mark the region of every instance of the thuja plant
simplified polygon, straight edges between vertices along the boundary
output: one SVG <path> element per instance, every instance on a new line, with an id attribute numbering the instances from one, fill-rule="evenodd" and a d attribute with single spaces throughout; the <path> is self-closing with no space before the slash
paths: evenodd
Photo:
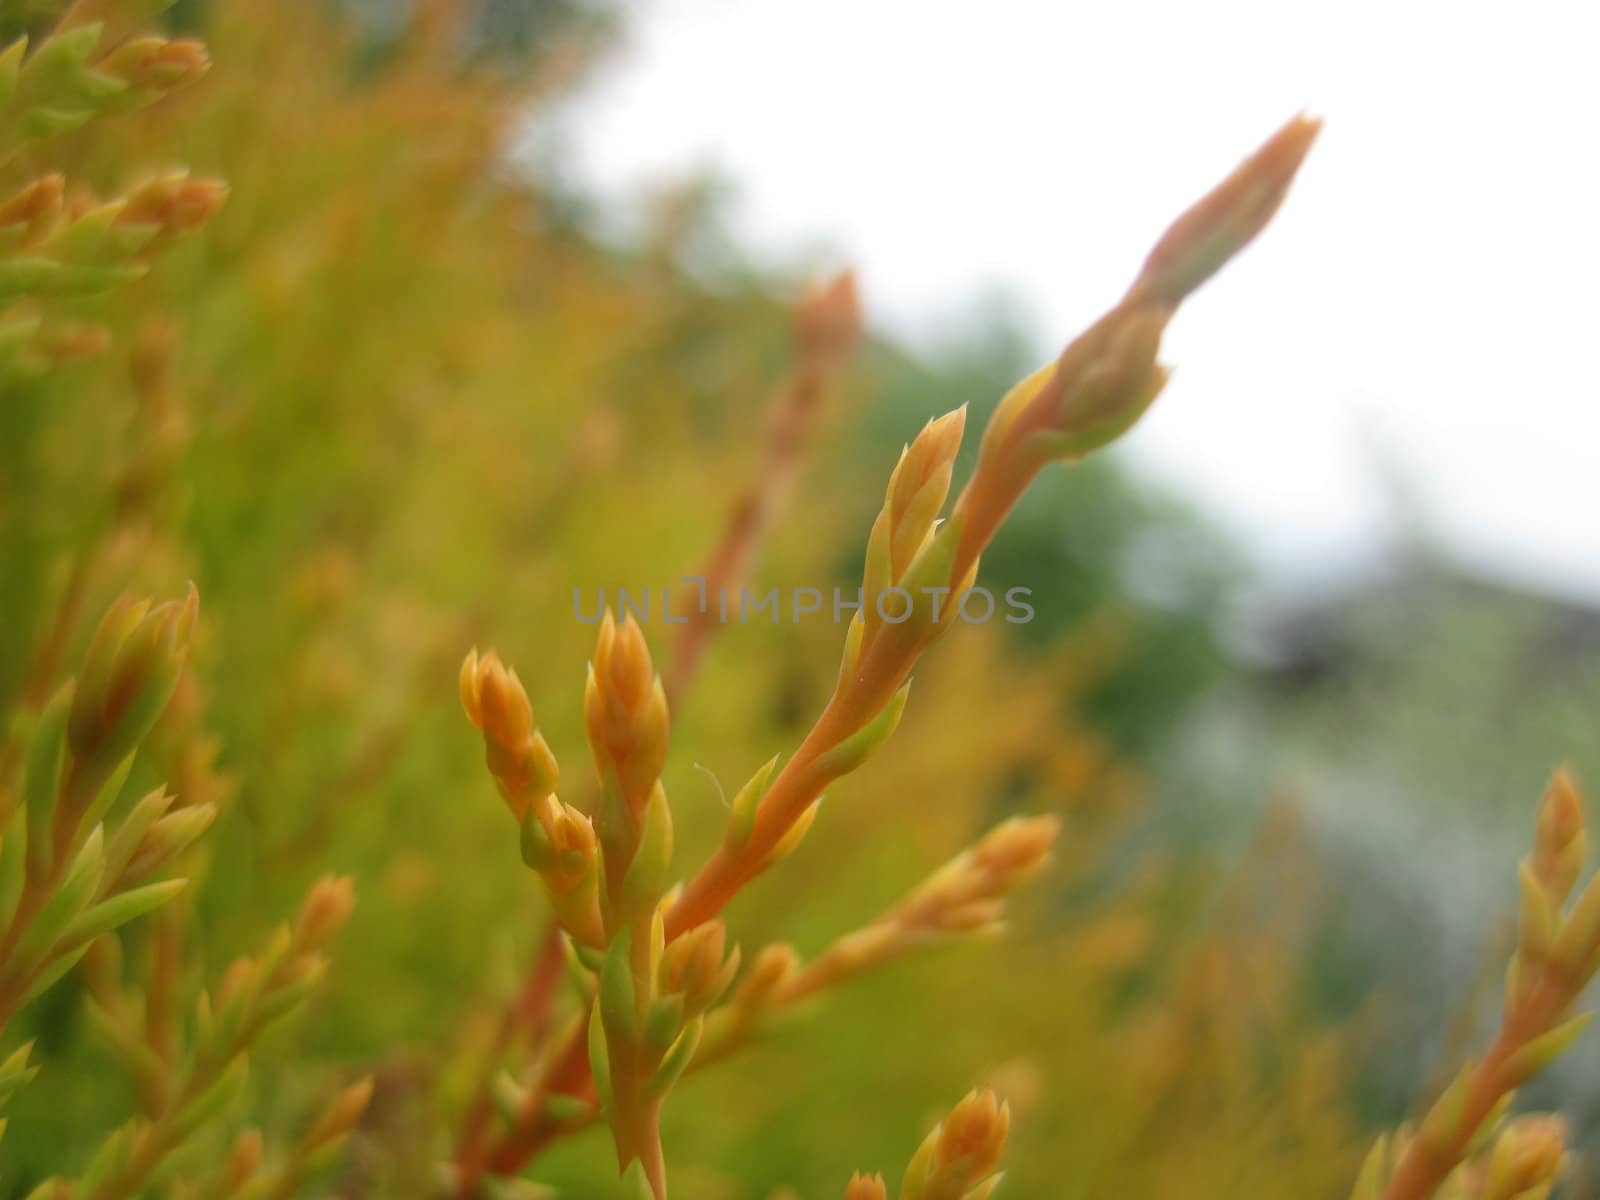
<path id="1" fill-rule="evenodd" d="M 669 750 L 669 686 L 656 671 L 643 630 L 631 617 L 602 619 L 582 702 L 594 776 L 576 803 L 557 794 L 563 775 L 516 674 L 493 653 L 469 653 L 461 672 L 461 703 L 484 739 L 488 768 L 519 830 L 522 858 L 543 882 L 586 999 L 584 1011 L 552 1032 L 532 1077 L 510 1081 L 499 1138 L 460 1157 L 448 1185 L 459 1197 L 485 1194 L 494 1179 L 519 1173 L 550 1142 L 598 1120 L 609 1126 L 620 1171 L 640 1196 L 666 1200 L 668 1185 L 660 1116 L 684 1072 L 725 1057 L 785 1006 L 931 941 L 993 929 L 1003 917 L 1006 896 L 1043 868 L 1057 829 L 1051 818 L 1011 819 L 989 834 L 889 911 L 805 965 L 783 943 L 759 950 L 746 973 L 721 915 L 740 892 L 793 853 L 817 820 L 827 788 L 860 768 L 893 733 L 908 702 L 911 675 L 922 654 L 951 628 L 962 595 L 975 585 L 982 553 L 1030 482 L 1051 463 L 1074 461 L 1116 440 L 1149 408 L 1168 378 L 1157 357 L 1163 331 L 1181 303 L 1259 233 L 1276 211 L 1317 133 L 1317 122 L 1296 117 L 1161 237 L 1125 297 L 1048 365 L 1021 382 L 1003 399 L 983 433 L 973 474 L 943 518 L 965 425 L 965 408 L 930 421 L 899 457 L 867 542 L 859 608 L 848 627 L 833 693 L 794 752 L 772 757 L 734 796 L 723 841 L 685 882 L 673 883 L 673 809 L 660 779 Z M 988 1195 L 1007 1115 L 987 1096 L 969 1099 L 914 1159 L 900 1193 L 905 1200 L 967 1200 Z M 860 1176 L 849 1185 L 851 1200 L 886 1195 L 882 1182 Z"/>
<path id="2" fill-rule="evenodd" d="M 1566 1161 L 1564 1129 L 1559 1119 L 1545 1115 L 1507 1119 L 1517 1089 L 1557 1059 L 1576 1039 L 1594 1014 L 1573 1014 L 1577 1000 L 1600 968 L 1600 877 L 1593 878 L 1568 905 L 1587 860 L 1588 835 L 1578 789 L 1568 771 L 1557 770 L 1546 789 L 1538 816 L 1533 852 L 1519 867 L 1520 906 L 1516 945 L 1507 968 L 1501 1025 L 1482 1058 L 1464 1065 L 1418 1123 L 1378 1140 L 1372 1149 L 1353 1194 L 1353 1200 L 1418 1200 L 1437 1195 L 1456 1200 L 1543 1200 L 1558 1182 Z"/>

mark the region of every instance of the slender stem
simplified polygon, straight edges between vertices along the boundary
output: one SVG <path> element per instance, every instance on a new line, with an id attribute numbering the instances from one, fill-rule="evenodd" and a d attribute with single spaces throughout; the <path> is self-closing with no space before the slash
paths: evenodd
<path id="1" fill-rule="evenodd" d="M 749 837 L 735 852 L 720 846 L 687 886 L 666 917 L 666 936 L 669 941 L 717 915 L 746 883 L 759 874 L 775 847 L 838 775 L 821 767 L 819 757 L 857 729 L 901 687 L 937 630 L 915 640 L 896 637 L 894 627 L 879 627 L 861 645 L 857 669 L 839 685 L 800 746 L 780 771 L 761 802 Z M 984 460 L 958 500 L 953 513 L 964 521 L 952 576 L 957 582 L 966 578 L 1004 519 L 1045 461 L 1023 453 L 1021 440 L 1049 409 L 1047 404 L 1035 402 Z"/>
<path id="2" fill-rule="evenodd" d="M 1505 1025 L 1471 1075 L 1455 1134 L 1443 1144 L 1420 1136 L 1412 1139 L 1383 1192 L 1383 1200 L 1429 1200 L 1461 1161 L 1471 1140 L 1502 1098 L 1516 1088 L 1518 1082 L 1509 1069 L 1514 1055 L 1550 1029 L 1572 1003 L 1572 990 L 1547 981 L 1528 1001 L 1517 1016 Z"/>

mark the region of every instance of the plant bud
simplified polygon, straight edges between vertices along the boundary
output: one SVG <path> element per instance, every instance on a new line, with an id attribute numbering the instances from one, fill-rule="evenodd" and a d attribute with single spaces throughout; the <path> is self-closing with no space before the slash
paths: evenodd
<path id="1" fill-rule="evenodd" d="M 885 1182 L 881 1174 L 868 1176 L 857 1172 L 852 1177 L 846 1188 L 844 1200 L 887 1200 L 887 1190 Z"/>
<path id="2" fill-rule="evenodd" d="M 682 994 L 685 1016 L 692 1018 L 707 1011 L 725 992 L 737 972 L 740 957 L 738 946 L 724 957 L 726 948 L 726 930 L 722 920 L 711 920 L 693 929 L 666 946 L 661 965 L 661 990 L 663 994 Z"/>
<path id="3" fill-rule="evenodd" d="M 598 854 L 597 840 L 589 817 L 572 806 L 562 802 L 551 826 L 551 842 L 556 854 L 555 881 L 552 885 L 558 891 L 568 890 L 592 870 Z"/>
<path id="4" fill-rule="evenodd" d="M 264 1156 L 264 1145 L 261 1131 L 249 1128 L 238 1136 L 228 1154 L 223 1171 L 223 1176 L 230 1194 L 239 1191 L 257 1174 Z"/>
<path id="5" fill-rule="evenodd" d="M 65 191 L 64 177 L 57 173 L 52 173 L 33 180 L 0 207 L 0 237 L 5 239 L 0 245 L 15 247 L 27 244 L 44 232 L 60 213 Z"/>
<path id="6" fill-rule="evenodd" d="M 979 1182 L 997 1167 L 1009 1130 L 1010 1117 L 1009 1106 L 999 1101 L 991 1090 L 970 1092 L 956 1107 L 938 1131 L 934 1159 L 935 1173 L 960 1167 L 970 1186 Z"/>
<path id="7" fill-rule="evenodd" d="M 186 600 L 150 607 L 149 602 L 119 601 L 104 617 L 90 644 L 68 718 L 69 743 L 76 758 L 106 770 L 130 753 L 150 730 L 176 688 L 184 664 L 198 606 L 198 594 L 191 585 Z"/>
<path id="8" fill-rule="evenodd" d="M 608 611 L 602 622 L 586 686 L 584 721 L 602 780 L 610 769 L 615 773 L 629 808 L 639 815 L 664 764 L 668 745 L 669 723 L 666 699 L 659 677 L 655 674 L 643 632 L 630 614 L 619 626 Z"/>
<path id="9" fill-rule="evenodd" d="M 750 968 L 732 996 L 730 1004 L 748 1016 L 766 1008 L 768 1002 L 799 970 L 800 958 L 794 947 L 787 943 L 775 943 L 764 947 L 756 956 Z"/>
<path id="10" fill-rule="evenodd" d="M 973 862 L 992 879 L 996 891 L 1003 893 L 1015 891 L 1029 882 L 1047 865 L 1061 826 L 1060 819 L 1052 814 L 1028 818 L 1016 817 L 1003 822 L 983 837 L 972 849 Z"/>
<path id="11" fill-rule="evenodd" d="M 324 876 L 313 885 L 304 902 L 294 928 L 292 943 L 295 953 L 302 954 L 319 950 L 330 944 L 346 923 L 355 903 L 353 880 L 347 876 Z"/>
<path id="12" fill-rule="evenodd" d="M 1497 1141 L 1479 1197 L 1483 1200 L 1519 1200 L 1524 1197 L 1541 1196 L 1558 1180 L 1565 1162 L 1566 1129 L 1563 1120 L 1554 1116 L 1530 1116 L 1520 1118 L 1509 1125 Z"/>
<path id="13" fill-rule="evenodd" d="M 158 818 L 150 828 L 122 874 L 121 881 L 124 885 L 138 882 L 186 849 L 211 826 L 217 814 L 216 805 L 209 803 L 187 806 Z"/>
<path id="14" fill-rule="evenodd" d="M 1538 819 L 1532 863 L 1533 874 L 1548 894 L 1552 905 L 1559 906 L 1564 902 L 1582 870 L 1586 854 L 1586 828 L 1580 797 L 1570 771 L 1562 766 L 1553 774 L 1546 788 Z"/>
<path id="15" fill-rule="evenodd" d="M 368 1076 L 347 1087 L 322 1114 L 306 1138 L 304 1143 L 307 1149 L 315 1149 L 345 1137 L 356 1127 L 370 1102 L 374 1085 L 372 1077 Z"/>
<path id="16" fill-rule="evenodd" d="M 847 349 L 859 339 L 862 328 L 862 312 L 855 273 L 847 270 L 808 290 L 797 307 L 795 317 L 796 338 L 803 352 L 810 354 L 836 353 Z"/>
<path id="17" fill-rule="evenodd" d="M 137 92 L 160 93 L 173 90 L 197 79 L 209 69 L 210 61 L 203 43 L 192 40 L 170 40 L 159 37 L 141 37 L 125 42 L 95 66 L 97 71 L 120 80 Z"/>
<path id="18" fill-rule="evenodd" d="M 1149 255 L 1130 293 L 1131 300 L 1175 307 L 1260 233 L 1278 208 L 1320 129 L 1320 122 L 1300 115 L 1290 120 L 1216 188 L 1192 206 L 1166 232 Z"/>
<path id="19" fill-rule="evenodd" d="M 559 782 L 559 765 L 542 735 L 536 731 L 530 702 L 514 670 L 505 667 L 493 650 L 480 658 L 475 649 L 464 660 L 459 679 L 462 704 L 467 716 L 484 736 L 486 762 L 517 822 L 523 823 L 536 802 L 551 794 Z"/>
<path id="20" fill-rule="evenodd" d="M 1064 384 L 1049 431 L 1040 435 L 1040 444 L 1053 458 L 1077 459 L 1112 442 L 1130 429 L 1146 412 L 1165 386 L 1167 374 L 1157 361 L 1161 338 L 1172 313 L 1169 309 L 1130 308 L 1114 311 L 1099 337 L 1087 337 L 1066 352 L 1062 360 Z M 1077 345 L 1094 345 L 1087 362 L 1076 370 L 1070 360 Z"/>
<path id="21" fill-rule="evenodd" d="M 897 584 L 931 535 L 950 488 L 954 461 L 963 437 L 966 413 L 965 406 L 930 421 L 902 453 L 888 483 L 884 505 L 875 521 L 869 539 L 863 583 L 865 602 L 874 613 L 879 594 Z"/>
<path id="22" fill-rule="evenodd" d="M 115 223 L 120 226 L 151 226 L 165 233 L 192 232 L 211 219 L 227 199 L 227 184 L 215 179 L 192 179 L 180 172 L 147 181 L 128 193 Z"/>

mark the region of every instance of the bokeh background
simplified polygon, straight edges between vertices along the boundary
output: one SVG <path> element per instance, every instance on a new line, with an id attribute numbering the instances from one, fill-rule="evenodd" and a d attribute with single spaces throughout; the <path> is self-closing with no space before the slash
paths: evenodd
<path id="1" fill-rule="evenodd" d="M 173 594 L 192 577 L 205 598 L 194 680 L 169 724 L 215 737 L 214 759 L 152 754 L 139 770 L 227 798 L 194 910 L 194 989 L 276 922 L 320 871 L 354 872 L 362 898 L 322 1003 L 255 1072 L 255 1119 L 292 1128 L 331 1080 L 374 1068 L 379 1093 L 336 1194 L 416 1195 L 450 1141 L 480 1047 L 542 930 L 541 905 L 455 697 L 454 670 L 469 645 L 494 645 L 517 665 L 557 753 L 582 762 L 581 687 L 591 631 L 573 618 L 573 588 L 665 585 L 699 565 L 759 463 L 773 396 L 793 361 L 792 306 L 813 278 L 857 266 L 870 332 L 827 404 L 793 502 L 754 567 L 760 587 L 849 586 L 897 449 L 930 416 L 969 402 L 975 419 L 1119 293 L 1162 224 L 1296 108 L 1324 115 L 1328 128 L 1276 226 L 1181 316 L 1166 344 L 1175 384 L 1116 452 L 1039 481 L 985 561 L 989 586 L 1032 588 L 1037 620 L 960 629 L 925 664 L 904 726 L 878 759 L 838 789 L 804 851 L 735 910 L 738 939 L 821 947 L 1009 812 L 1059 811 L 1067 822 L 1060 862 L 1020 907 L 1010 938 L 902 963 L 737 1062 L 685 1084 L 666 1130 L 677 1186 L 695 1200 L 836 1195 L 853 1167 L 892 1170 L 950 1101 L 979 1081 L 1007 1092 L 1017 1113 L 1007 1193 L 1021 1197 L 1344 1196 L 1368 1134 L 1405 1116 L 1493 1020 L 1521 853 L 1544 776 L 1557 761 L 1600 781 L 1600 497 L 1592 467 L 1600 414 L 1584 355 L 1600 314 L 1592 15 L 1584 6 L 1035 5 L 745 0 L 489 0 L 468 4 L 215 0 L 174 10 L 212 46 L 213 74 L 178 99 L 63 143 L 70 173 L 109 189 L 142 163 L 179 160 L 229 180 L 232 198 L 213 226 L 96 312 L 116 336 L 98 360 L 7 385 L 0 434 L 0 701 L 25 698 L 64 600 L 92 615 L 123 589 Z M 809 622 L 729 626 L 677 714 L 668 775 L 687 865 L 719 836 L 719 793 L 796 739 L 826 696 L 839 629 Z M 80 1160 L 128 1103 L 69 983 L 32 1016 L 56 1066 L 15 1104 L 0 1180 L 9 1195 Z M 1600 1145 L 1592 1047 L 1531 1092 L 1575 1116 L 1578 1149 Z M 608 1148 L 593 1136 L 551 1154 L 537 1175 L 571 1196 L 611 1197 Z"/>

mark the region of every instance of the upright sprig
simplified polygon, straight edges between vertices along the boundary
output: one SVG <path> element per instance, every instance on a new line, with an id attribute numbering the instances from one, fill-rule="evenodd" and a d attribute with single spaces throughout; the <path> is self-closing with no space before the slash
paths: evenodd
<path id="1" fill-rule="evenodd" d="M 961 598 L 975 579 L 980 555 L 1031 480 L 1050 462 L 1077 459 L 1122 435 L 1142 416 L 1166 383 L 1167 372 L 1156 360 L 1162 333 L 1181 302 L 1258 234 L 1275 212 L 1317 134 L 1319 123 L 1299 116 L 1284 126 L 1219 186 L 1185 213 L 1158 242 L 1125 297 L 1049 365 L 1016 386 L 1001 402 L 983 436 L 976 468 L 946 521 L 938 523 L 966 420 L 962 409 L 931 422 L 901 456 L 869 541 L 860 610 L 849 628 L 835 690 L 807 736 L 776 775 L 770 765 L 747 788 L 724 843 L 687 886 L 666 917 L 669 940 L 718 914 L 745 884 L 766 869 L 806 831 L 825 787 L 858 767 L 893 730 L 905 703 L 908 678 L 922 652 L 953 623 Z"/>
<path id="2" fill-rule="evenodd" d="M 1575 1041 L 1593 1014 L 1571 1015 L 1579 996 L 1600 968 L 1600 877 L 1592 877 L 1574 902 L 1567 904 L 1587 859 L 1588 836 L 1579 792 L 1571 775 L 1562 768 L 1551 777 L 1540 808 L 1533 852 L 1519 867 L 1520 903 L 1517 945 L 1509 965 L 1500 1031 L 1481 1059 L 1464 1066 L 1416 1127 L 1379 1140 L 1369 1155 L 1353 1194 L 1353 1200 L 1422 1200 L 1437 1195 L 1541 1200 L 1555 1183 L 1563 1160 L 1559 1125 L 1546 1121 L 1504 1123 L 1516 1089 L 1551 1063 Z"/>
<path id="3" fill-rule="evenodd" d="M 786 507 L 805 462 L 818 423 L 861 336 L 863 319 L 854 272 L 845 271 L 809 289 L 796 305 L 793 316 L 793 358 L 789 374 L 780 387 L 772 407 L 769 437 L 759 467 L 732 507 L 724 528 L 696 577 L 702 602 L 688 605 L 673 647 L 666 687 L 669 699 L 676 705 L 691 684 L 710 640 L 721 626 L 717 607 L 705 599 L 735 592 L 745 578 L 765 536 Z"/>
<path id="4" fill-rule="evenodd" d="M 672 852 L 672 815 L 660 776 L 667 752 L 669 725 L 666 697 L 642 631 L 630 616 L 619 625 L 608 612 L 601 624 L 584 694 L 585 724 L 600 790 L 593 814 L 584 813 L 554 795 L 559 773 L 553 754 L 533 725 L 531 706 L 516 676 L 493 655 L 468 655 L 460 680 L 464 708 L 484 735 L 487 763 L 522 830 L 523 858 L 543 879 L 559 921 L 597 980 L 588 1026 L 588 1062 L 616 1142 L 620 1168 L 643 1182 L 658 1199 L 667 1194 L 658 1122 L 666 1095 L 693 1055 L 707 1012 L 731 983 L 738 964 L 738 950 L 728 951 L 722 926 L 713 923 L 668 949 L 660 917 Z"/>
<path id="5" fill-rule="evenodd" d="M 216 809 L 204 803 L 170 811 L 174 797 L 159 787 L 138 801 L 109 832 L 104 820 L 122 790 L 137 751 L 178 686 L 198 608 L 198 597 L 192 588 L 183 602 L 120 601 L 108 612 L 91 640 L 78 680 L 62 686 L 40 716 L 33 731 L 22 783 L 21 803 L 4 796 L 12 811 L 0 816 L 0 928 L 0 1030 L 19 1009 L 61 978 L 88 950 L 93 940 L 166 901 L 185 885 L 182 879 L 147 881 L 209 826 Z"/>

